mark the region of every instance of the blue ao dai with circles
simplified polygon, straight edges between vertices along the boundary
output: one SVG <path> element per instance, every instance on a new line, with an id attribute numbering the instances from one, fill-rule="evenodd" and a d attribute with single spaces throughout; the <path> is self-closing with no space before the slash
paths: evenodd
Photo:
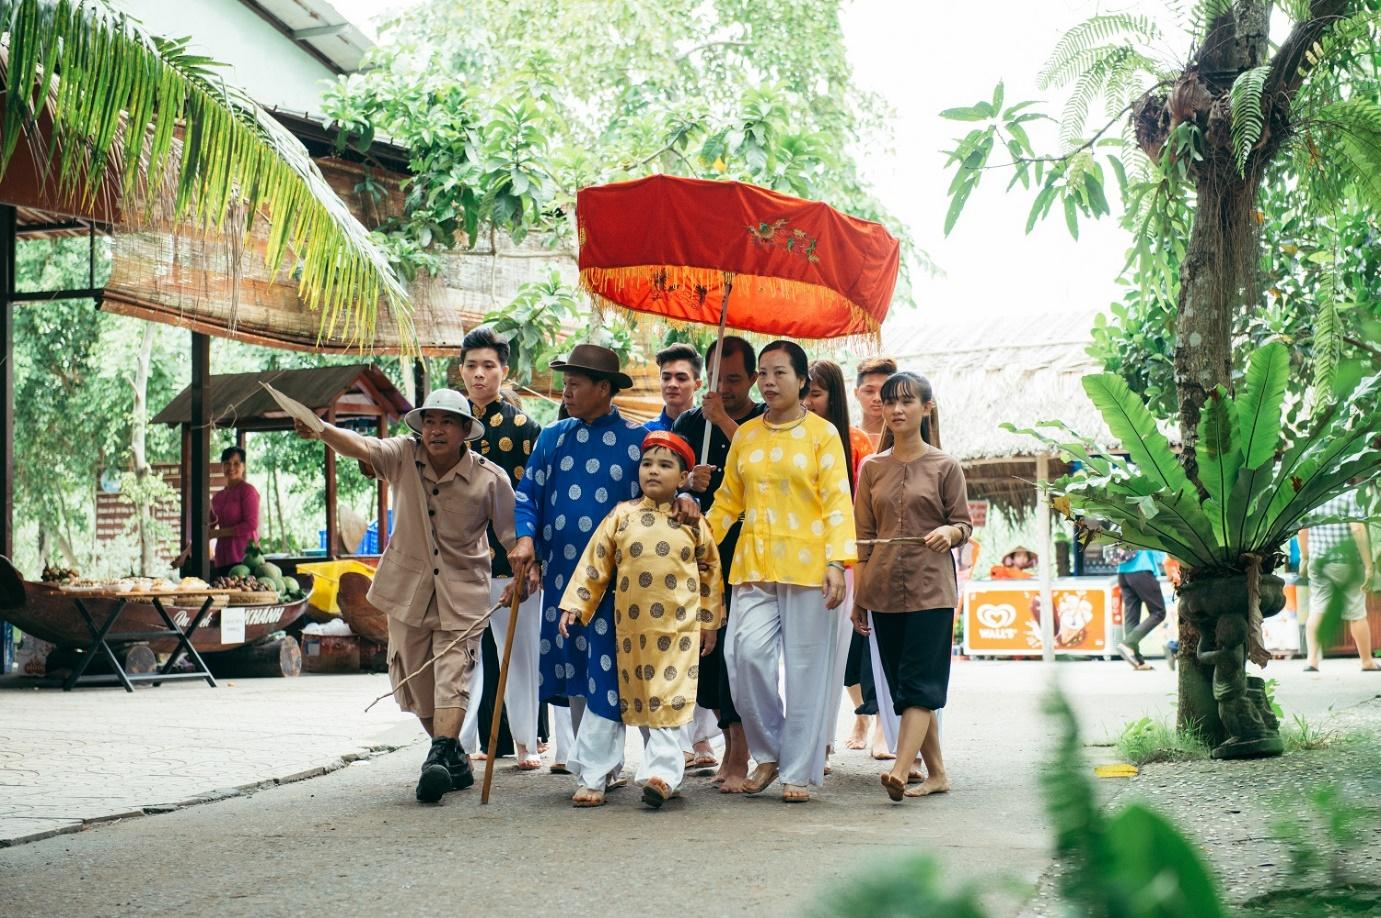
<path id="1" fill-rule="evenodd" d="M 601 667 L 597 661 L 616 655 L 612 592 L 606 596 L 588 625 L 574 625 L 567 640 L 558 633 L 558 604 L 588 542 L 601 522 L 618 503 L 639 497 L 637 468 L 646 427 L 624 419 L 616 409 L 591 423 L 570 417 L 545 427 L 537 440 L 517 490 L 515 516 L 518 537 L 531 536 L 544 571 L 539 672 L 539 697 L 544 701 L 556 697 L 585 697 L 589 710 L 611 720 L 620 720 L 617 673 Z"/>

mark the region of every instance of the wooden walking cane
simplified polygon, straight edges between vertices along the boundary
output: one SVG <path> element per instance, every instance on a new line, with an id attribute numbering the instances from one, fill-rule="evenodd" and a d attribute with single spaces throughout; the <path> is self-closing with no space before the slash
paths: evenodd
<path id="1" fill-rule="evenodd" d="M 481 805 L 488 803 L 497 753 L 508 671 L 514 642 L 519 611 L 521 591 L 521 581 L 516 571 L 512 582 L 513 592 L 510 604 L 510 615 L 503 657 L 500 666 L 487 753 L 481 799 Z M 525 569 L 522 575 L 525 579 L 527 573 Z"/>

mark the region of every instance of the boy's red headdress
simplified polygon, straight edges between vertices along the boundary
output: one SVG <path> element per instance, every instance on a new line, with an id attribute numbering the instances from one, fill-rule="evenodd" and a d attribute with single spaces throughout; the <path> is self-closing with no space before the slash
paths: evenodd
<path id="1" fill-rule="evenodd" d="M 648 433 L 644 439 L 641 448 L 644 453 L 649 449 L 655 447 L 662 447 L 670 450 L 677 454 L 683 461 L 687 471 L 695 466 L 695 456 L 688 442 L 680 436 L 669 431 L 657 430 Z"/>

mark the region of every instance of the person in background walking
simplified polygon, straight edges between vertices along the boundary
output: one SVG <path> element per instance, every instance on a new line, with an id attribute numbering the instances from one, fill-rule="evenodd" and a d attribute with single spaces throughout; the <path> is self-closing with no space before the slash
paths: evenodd
<path id="1" fill-rule="evenodd" d="M 872 727 L 873 757 L 880 759 L 891 759 L 880 723 L 875 723 L 872 716 L 877 713 L 877 702 L 867 638 L 853 630 L 847 616 L 841 616 L 841 640 L 845 643 L 838 660 L 842 682 L 848 693 L 855 715 L 855 723 L 844 747 L 850 749 L 864 749 Z M 850 425 L 844 378 L 841 368 L 831 360 L 813 361 L 809 367 L 809 389 L 804 403 L 808 409 L 833 424 L 840 434 L 850 472 L 850 485 L 855 491 L 859 466 L 875 449 L 865 431 Z M 851 572 L 846 578 L 845 610 L 852 609 L 853 580 Z"/>
<path id="2" fill-rule="evenodd" d="M 650 421 L 645 425 L 648 430 L 671 431 L 679 417 L 694 406 L 695 393 L 701 388 L 703 362 L 698 352 L 690 345 L 679 343 L 669 346 L 656 354 L 656 361 L 659 367 L 661 392 L 664 408 L 658 417 Z"/>
<path id="3" fill-rule="evenodd" d="M 1116 646 L 1119 653 L 1136 671 L 1153 669 L 1145 660 L 1139 649 L 1140 642 L 1165 619 L 1166 609 L 1157 571 L 1168 570 L 1165 553 L 1149 550 L 1138 550 L 1130 557 L 1120 563 L 1117 569 L 1117 581 L 1122 595 L 1124 640 Z M 1149 613 L 1143 622 L 1141 618 L 1143 603 Z"/>
<path id="4" fill-rule="evenodd" d="M 895 763 L 880 779 L 891 800 L 947 792 L 951 787 L 942 756 L 936 712 L 946 706 L 958 585 L 952 549 L 965 543 L 972 531 L 965 478 L 957 460 L 926 443 L 922 431 L 933 406 L 933 391 L 927 379 L 907 371 L 890 376 L 881 390 L 891 443 L 861 466 L 855 512 L 859 560 L 855 570 L 856 596 L 851 615 L 854 626 L 864 636 L 875 630 L 881 667 L 900 721 Z M 918 752 L 927 770 L 924 780 L 915 788 L 907 787 Z"/>
<path id="5" fill-rule="evenodd" d="M 856 386 L 854 394 L 860 408 L 861 428 L 868 438 L 874 452 L 880 448 L 880 443 L 887 426 L 884 420 L 883 407 L 880 397 L 881 386 L 889 377 L 897 372 L 896 361 L 887 357 L 865 359 L 859 365 L 856 375 Z"/>
<path id="6" fill-rule="evenodd" d="M 769 408 L 763 416 L 746 421 L 734 437 L 725 465 L 724 480 L 707 515 L 714 538 L 721 541 L 742 514 L 743 526 L 732 564 L 733 604 L 725 655 L 734 697 L 757 769 L 744 785 L 744 793 L 759 794 L 780 776 L 786 803 L 810 800 L 809 786 L 823 783 L 827 739 L 838 716 L 838 685 L 834 664 L 839 649 L 839 608 L 845 596 L 845 568 L 855 560 L 854 530 L 847 465 L 840 436 L 830 423 L 805 409 L 802 403 L 808 388 L 808 358 L 796 343 L 780 339 L 765 346 L 758 356 L 758 387 Z M 785 709 L 778 688 L 782 664 L 785 668 Z"/>
<path id="7" fill-rule="evenodd" d="M 500 395 L 509 370 L 510 344 L 487 327 L 479 327 L 464 336 L 460 355 L 461 375 L 475 415 L 483 419 L 485 432 L 475 446 L 483 457 L 503 469 L 516 490 L 525 472 L 525 465 L 543 428 Z M 541 591 L 532 591 L 520 605 L 503 708 L 513 740 L 518 769 L 535 770 L 542 766 L 538 748 L 538 648 L 541 626 Z M 487 699 L 490 716 L 500 716 L 493 697 L 485 698 L 487 683 L 496 685 L 497 673 L 487 673 L 482 660 L 475 674 L 470 696 L 482 703 L 472 704 L 462 729 L 462 746 L 473 751 L 472 757 L 483 759 L 489 735 L 480 715 Z M 504 547 L 491 526 L 489 534 L 491 561 L 491 604 L 498 603 L 513 574 Z M 496 660 L 503 657 L 511 612 L 506 604 L 494 612 L 486 635 L 494 644 Z"/>
<path id="8" fill-rule="evenodd" d="M 1320 627 L 1330 604 L 1335 602 L 1341 605 L 1343 621 L 1347 622 L 1361 661 L 1362 671 L 1373 672 L 1381 671 L 1381 667 L 1372 657 L 1372 642 L 1366 610 L 1365 586 L 1372 578 L 1373 562 L 1366 524 L 1361 522 L 1319 524 L 1300 531 L 1301 556 L 1308 565 L 1309 589 L 1306 637 L 1308 660 L 1305 671 L 1316 672 L 1320 665 L 1323 651 L 1319 638 Z M 1362 519 L 1364 515 L 1355 491 L 1349 491 L 1325 503 L 1314 512 L 1316 516 Z"/>
<path id="9" fill-rule="evenodd" d="M 767 407 L 751 398 L 757 367 L 756 355 L 751 345 L 741 337 L 730 335 L 706 349 L 705 363 L 708 367 L 720 360 L 716 390 L 704 394 L 701 407 L 688 410 L 678 418 L 673 431 L 687 440 L 699 463 L 707 434 L 709 438 L 708 460 L 692 468 L 688 489 L 707 513 L 712 509 L 716 493 L 724 477 L 724 468 L 731 444 L 741 424 L 761 415 Z M 727 670 L 724 664 L 724 647 L 727 642 L 727 624 L 720 628 L 715 648 L 701 660 L 697 707 L 715 712 L 725 740 L 722 763 L 713 781 L 723 793 L 741 793 L 748 776 L 748 748 L 741 719 L 734 704 Z M 732 615 L 729 563 L 735 553 L 742 523 L 736 521 L 718 539 L 726 620 Z"/>

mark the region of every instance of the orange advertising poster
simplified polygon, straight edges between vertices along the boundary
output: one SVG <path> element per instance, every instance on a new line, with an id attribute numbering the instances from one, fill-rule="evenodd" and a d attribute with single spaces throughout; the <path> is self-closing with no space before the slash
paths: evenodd
<path id="1" fill-rule="evenodd" d="M 964 607 L 964 644 L 966 653 L 978 655 L 1037 655 L 1041 654 L 1040 591 L 1035 584 L 1017 586 L 1008 581 L 999 583 L 971 582 L 967 586 Z M 1109 612 L 1112 608 L 1111 583 L 1064 581 L 1055 583 L 1052 593 L 1055 610 L 1055 653 L 1098 655 L 1106 654 L 1109 634 Z"/>

